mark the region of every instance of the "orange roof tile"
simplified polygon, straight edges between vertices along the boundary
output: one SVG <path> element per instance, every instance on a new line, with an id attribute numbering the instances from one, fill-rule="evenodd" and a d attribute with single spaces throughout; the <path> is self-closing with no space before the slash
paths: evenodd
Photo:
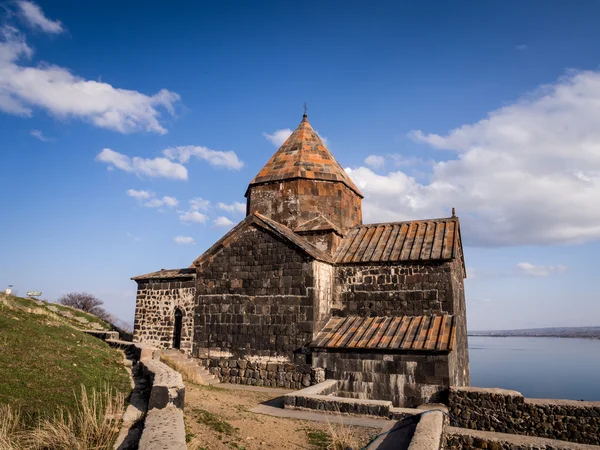
<path id="1" fill-rule="evenodd" d="M 360 225 L 353 228 L 347 233 L 337 250 L 334 259 L 336 263 L 386 262 L 413 261 L 437 261 L 450 260 L 462 255 L 462 247 L 460 236 L 459 221 L 457 217 L 389 223 Z"/>
<path id="2" fill-rule="evenodd" d="M 360 191 L 323 143 L 308 121 L 305 114 L 303 120 L 281 147 L 277 151 L 251 182 L 249 186 L 276 181 L 299 178 L 341 182 L 363 198 Z"/>
<path id="3" fill-rule="evenodd" d="M 456 325 L 453 315 L 443 315 L 426 316 L 368 317 L 334 317 L 330 319 L 322 330 L 309 346 L 313 348 L 346 349 L 363 349 L 419 351 L 452 351 L 454 346 Z"/>

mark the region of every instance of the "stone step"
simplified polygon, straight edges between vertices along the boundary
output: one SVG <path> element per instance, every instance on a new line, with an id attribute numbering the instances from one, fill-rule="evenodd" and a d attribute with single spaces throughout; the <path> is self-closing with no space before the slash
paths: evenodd
<path id="1" fill-rule="evenodd" d="M 193 371 L 202 383 L 209 385 L 219 384 L 220 380 L 215 376 L 210 373 L 207 369 L 200 365 L 198 360 L 187 355 L 178 350 L 170 349 L 166 349 L 161 352 L 176 364 L 184 367 L 189 370 Z"/>

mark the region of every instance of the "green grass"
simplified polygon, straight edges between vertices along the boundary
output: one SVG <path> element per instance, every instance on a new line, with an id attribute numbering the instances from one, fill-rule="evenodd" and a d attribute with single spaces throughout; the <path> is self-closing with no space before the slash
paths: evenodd
<path id="1" fill-rule="evenodd" d="M 197 422 L 205 425 L 217 432 L 230 436 L 234 434 L 238 430 L 227 422 L 223 420 L 218 416 L 203 409 L 196 408 L 192 410 Z"/>
<path id="2" fill-rule="evenodd" d="M 68 311 L 74 316 L 84 318 L 91 323 L 96 323 L 101 326 L 105 330 L 111 330 L 111 325 L 99 318 L 91 314 L 66 306 L 55 303 L 45 303 L 45 306 L 40 306 L 33 299 L 16 297 L 10 297 L 10 300 L 15 304 L 21 307 L 37 310 L 41 309 L 45 309 L 49 312 L 52 312 L 46 309 L 48 305 L 56 308 L 61 311 Z M 73 319 L 56 314 L 64 322 L 80 328 L 92 328 L 87 324 L 83 324 Z"/>
<path id="3" fill-rule="evenodd" d="M 332 439 L 328 432 L 320 431 L 307 431 L 307 435 L 308 443 L 315 449 L 324 450 L 329 449 L 332 442 Z"/>
<path id="4" fill-rule="evenodd" d="M 79 331 L 65 321 L 63 317 L 39 307 L 33 300 L 10 297 L 8 306 L 0 302 L 0 404 L 5 403 L 19 408 L 26 414 L 33 418 L 39 415 L 46 416 L 54 413 L 60 408 L 75 409 L 82 384 L 89 392 L 100 391 L 109 386 L 127 394 L 130 390 L 130 382 L 126 371 L 122 363 L 122 355 L 98 339 Z M 23 308 L 37 309 L 38 314 Z"/>

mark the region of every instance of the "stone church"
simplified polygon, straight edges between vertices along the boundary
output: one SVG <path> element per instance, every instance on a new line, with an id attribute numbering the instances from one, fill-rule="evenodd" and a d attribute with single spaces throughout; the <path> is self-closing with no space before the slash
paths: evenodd
<path id="1" fill-rule="evenodd" d="M 469 385 L 469 370 L 464 287 L 465 269 L 459 222 L 454 213 L 448 218 L 373 224 L 362 224 L 362 193 L 318 137 L 305 115 L 297 128 L 250 183 L 246 192 L 247 216 L 187 268 L 159 271 L 132 278 L 138 283 L 133 340 L 164 348 L 177 348 L 197 358 L 224 382 L 299 388 L 328 379 L 339 380 L 340 396 L 392 400 L 396 406 L 412 406 L 437 399 L 451 385 Z"/>

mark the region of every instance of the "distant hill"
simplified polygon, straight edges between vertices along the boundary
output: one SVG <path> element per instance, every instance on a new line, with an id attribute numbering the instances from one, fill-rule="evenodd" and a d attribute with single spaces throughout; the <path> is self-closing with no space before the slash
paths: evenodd
<path id="1" fill-rule="evenodd" d="M 540 328 L 509 330 L 473 331 L 469 331 L 467 335 L 474 336 L 507 337 L 553 337 L 576 338 L 585 338 L 600 339 L 600 326 L 596 327 L 562 327 Z"/>

